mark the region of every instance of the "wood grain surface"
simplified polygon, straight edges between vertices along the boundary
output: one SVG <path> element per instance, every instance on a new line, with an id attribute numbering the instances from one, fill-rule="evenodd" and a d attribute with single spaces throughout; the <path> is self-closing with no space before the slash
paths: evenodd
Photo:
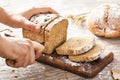
<path id="1" fill-rule="evenodd" d="M 106 53 L 106 56 L 104 53 L 100 55 L 100 57 L 98 59 L 91 62 L 83 62 L 75 63 L 77 62 L 72 62 L 69 60 L 68 60 L 67 56 L 61 56 L 54 52 L 55 53 L 53 53 L 50 55 L 43 54 L 40 58 L 37 59 L 38 62 L 50 65 L 57 68 L 65 70 L 69 72 L 74 73 L 80 76 L 82 76 L 86 78 L 93 78 L 95 76 L 110 63 L 113 61 L 114 57 L 113 53 L 112 52 L 108 53 Z"/>

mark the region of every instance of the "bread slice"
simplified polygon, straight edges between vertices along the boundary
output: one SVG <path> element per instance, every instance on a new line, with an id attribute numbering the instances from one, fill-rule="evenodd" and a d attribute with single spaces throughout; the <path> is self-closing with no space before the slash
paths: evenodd
<path id="1" fill-rule="evenodd" d="M 120 80 L 120 69 L 113 69 L 112 71 L 112 75 L 115 80 Z"/>
<path id="2" fill-rule="evenodd" d="M 93 47 L 95 44 L 95 38 L 91 36 L 85 36 L 83 37 L 73 37 L 68 40 L 63 44 L 57 48 L 56 49 L 57 54 L 62 55 L 78 55 L 84 53 L 88 51 L 92 48 L 93 48 Z"/>
<path id="3" fill-rule="evenodd" d="M 62 17 L 57 14 L 42 14 L 34 16 L 29 20 L 39 25 L 42 31 L 43 32 L 38 33 L 24 29 L 23 30 L 23 37 L 25 37 L 33 40 L 44 44 L 45 48 L 44 53 L 49 54 L 51 54 L 54 50 L 57 46 L 58 48 L 58 46 L 66 41 L 67 36 L 68 20 Z"/>
<path id="4" fill-rule="evenodd" d="M 97 43 L 94 47 L 94 48 L 87 52 L 83 54 L 74 56 L 68 56 L 69 58 L 69 60 L 76 62 L 88 62 L 96 60 L 98 57 L 99 59 L 100 54 L 103 53 L 103 49 L 104 49 L 102 45 L 98 44 Z"/>
<path id="5" fill-rule="evenodd" d="M 48 54 L 52 53 L 56 47 L 57 47 L 66 41 L 67 35 L 68 21 L 67 19 L 60 17 L 56 19 L 48 25 L 45 29 L 45 45 L 44 43 L 45 48 L 44 52 Z"/>
<path id="6" fill-rule="evenodd" d="M 31 17 L 30 21 L 35 23 L 40 27 L 41 31 L 40 33 L 37 33 L 29 30 L 23 29 L 23 37 L 31 39 L 36 41 L 42 43 L 45 41 L 44 36 L 45 38 L 45 34 L 44 31 L 46 26 L 55 19 L 59 17 L 59 15 L 57 14 L 40 14 L 36 15 L 32 17 Z"/>

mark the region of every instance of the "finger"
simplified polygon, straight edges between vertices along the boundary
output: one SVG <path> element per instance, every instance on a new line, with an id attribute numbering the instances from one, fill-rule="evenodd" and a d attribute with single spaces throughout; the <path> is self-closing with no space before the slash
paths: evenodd
<path id="1" fill-rule="evenodd" d="M 25 67 L 30 64 L 31 54 L 35 54 L 34 53 L 33 49 L 34 51 L 32 44 L 31 47 L 28 49 L 29 51 L 28 50 L 26 55 L 19 58 L 18 59 L 15 65 L 15 67 Z"/>
<path id="2" fill-rule="evenodd" d="M 36 24 L 32 22 L 31 22 L 28 20 L 24 18 L 25 19 L 21 19 L 24 21 L 21 21 L 21 24 L 22 28 L 36 32 L 40 32 L 41 31 L 40 27 Z"/>
<path id="3" fill-rule="evenodd" d="M 18 57 L 18 55 L 13 53 L 8 52 L 6 53 L 10 53 L 6 55 L 6 56 L 2 54 L 6 54 L 4 53 L 0 54 L 0 57 L 12 60 L 16 60 Z"/>
<path id="4" fill-rule="evenodd" d="M 24 22 L 25 24 L 24 28 L 28 30 L 30 30 L 36 32 L 41 32 L 41 31 L 40 27 L 36 24 L 27 20 Z"/>
<path id="5" fill-rule="evenodd" d="M 33 47 L 32 47 L 30 56 L 30 60 L 29 65 L 33 64 L 34 62 L 35 64 L 35 51 Z"/>
<path id="6" fill-rule="evenodd" d="M 31 56 L 31 51 L 29 51 L 24 60 L 24 62 L 22 66 L 23 67 L 27 67 L 25 66 L 29 65 Z"/>
<path id="7" fill-rule="evenodd" d="M 24 58 L 23 58 L 21 59 L 16 60 L 15 68 L 16 66 L 16 68 L 23 67 L 25 59 L 24 61 Z"/>
<path id="8" fill-rule="evenodd" d="M 33 45 L 33 47 L 41 51 L 41 53 L 44 49 L 44 46 L 41 44 L 35 41 L 32 41 Z"/>
<path id="9" fill-rule="evenodd" d="M 39 58 L 42 54 L 41 50 L 38 50 L 36 47 L 35 50 L 35 59 Z"/>
<path id="10" fill-rule="evenodd" d="M 35 58 L 41 57 L 40 56 L 42 53 L 44 49 L 44 46 L 39 43 L 38 43 L 34 41 L 33 40 L 33 44 L 35 51 Z"/>
<path id="11" fill-rule="evenodd" d="M 25 63 L 28 59 L 28 55 L 30 48 L 30 46 L 27 46 L 26 45 L 28 45 L 28 42 L 28 40 L 30 45 L 30 40 L 29 39 L 25 39 L 21 41 L 26 41 L 27 41 L 27 42 L 24 43 L 26 44 L 22 44 L 25 45 L 25 48 L 24 45 L 23 48 L 22 50 L 21 48 L 21 52 L 19 51 L 20 52 L 19 55 L 19 56 L 16 60 L 15 68 L 16 67 L 25 67 L 26 66 Z"/>
<path id="12" fill-rule="evenodd" d="M 25 59 L 25 62 L 23 66 L 26 67 L 28 65 L 35 63 L 35 56 L 34 47 L 32 41 L 29 41 L 30 45 L 28 53 Z"/>

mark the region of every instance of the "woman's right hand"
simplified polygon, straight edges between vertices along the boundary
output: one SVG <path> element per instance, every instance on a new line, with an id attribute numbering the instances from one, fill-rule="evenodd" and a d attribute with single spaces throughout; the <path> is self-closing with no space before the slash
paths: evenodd
<path id="1" fill-rule="evenodd" d="M 35 59 L 39 57 L 40 57 L 40 54 L 41 56 L 43 49 L 44 51 L 44 46 L 34 41 L 28 40 L 30 39 L 22 38 L 22 39 L 10 37 L 1 37 L 0 35 L 0 56 L 7 59 L 14 60 L 16 61 L 15 67 L 25 67 L 31 64 L 35 63 Z"/>

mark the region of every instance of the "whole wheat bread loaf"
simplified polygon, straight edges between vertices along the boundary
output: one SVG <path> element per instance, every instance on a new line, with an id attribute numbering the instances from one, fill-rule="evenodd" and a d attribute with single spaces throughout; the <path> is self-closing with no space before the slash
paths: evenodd
<path id="1" fill-rule="evenodd" d="M 57 14 L 41 14 L 34 16 L 29 20 L 39 25 L 42 31 L 39 33 L 34 32 L 29 30 L 23 29 L 23 37 L 25 37 L 33 40 L 44 44 L 45 48 L 44 53 L 49 54 L 51 54 L 54 50 L 55 48 L 61 44 L 66 41 L 67 34 L 68 20 L 62 17 Z"/>

